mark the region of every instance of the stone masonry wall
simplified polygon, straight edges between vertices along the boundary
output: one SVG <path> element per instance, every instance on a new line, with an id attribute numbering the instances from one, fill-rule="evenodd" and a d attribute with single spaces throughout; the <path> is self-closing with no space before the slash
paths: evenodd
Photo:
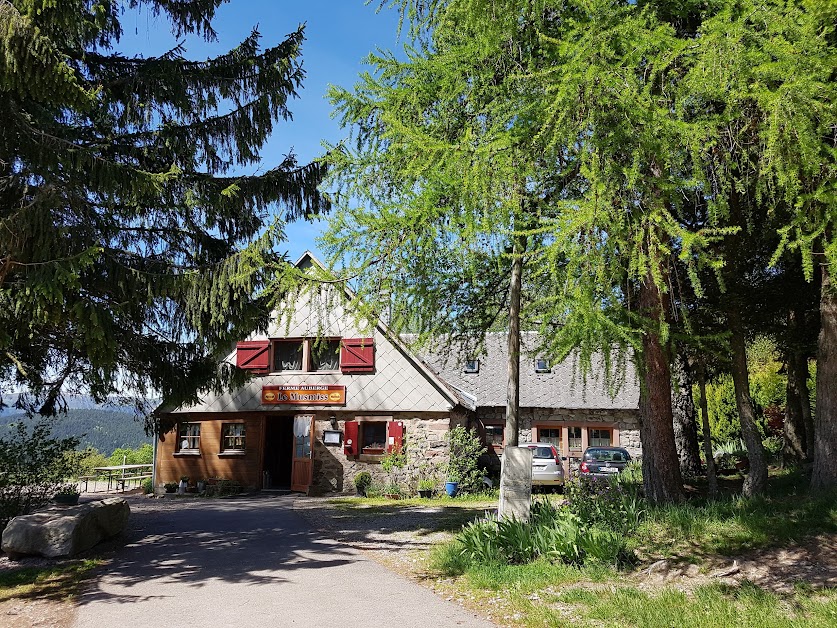
<path id="1" fill-rule="evenodd" d="M 641 457 L 642 453 L 640 438 L 639 413 L 637 410 L 619 410 L 605 409 L 587 410 L 577 409 L 521 408 L 520 442 L 532 442 L 533 425 L 548 423 L 589 425 L 594 428 L 596 423 L 612 425 L 619 429 L 619 445 L 627 449 L 633 458 Z M 499 407 L 480 407 L 477 411 L 478 419 L 494 423 L 503 423 L 505 419 L 505 408 Z"/>
<path id="2" fill-rule="evenodd" d="M 356 490 L 354 484 L 354 476 L 361 471 L 369 471 L 377 484 L 386 484 L 392 481 L 414 488 L 420 475 L 436 476 L 442 487 L 444 466 L 448 459 L 448 448 L 445 436 L 451 424 L 451 415 L 446 413 L 394 413 L 385 419 L 404 422 L 404 443 L 406 447 L 408 462 L 403 470 L 398 470 L 390 476 L 381 469 L 380 461 L 369 462 L 358 458 L 345 456 L 342 444 L 338 446 L 325 445 L 322 441 L 323 430 L 332 429 L 330 421 L 318 419 L 315 424 L 316 430 L 313 455 L 313 478 L 310 493 L 315 496 L 330 493 L 355 494 Z M 345 429 L 345 420 L 338 420 L 338 427 L 341 431 Z"/>

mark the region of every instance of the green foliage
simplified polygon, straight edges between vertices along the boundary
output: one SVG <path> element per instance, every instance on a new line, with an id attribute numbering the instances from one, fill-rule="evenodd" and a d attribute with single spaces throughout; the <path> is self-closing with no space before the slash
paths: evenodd
<path id="1" fill-rule="evenodd" d="M 284 221 L 314 215 L 329 208 L 317 188 L 325 172 L 322 164 L 299 165 L 292 152 L 279 163 L 263 164 L 259 153 L 279 120 L 290 117 L 288 104 L 302 84 L 301 49 L 305 27 L 294 29 L 284 40 L 263 48 L 257 28 L 229 53 L 202 60 L 187 59 L 181 35 L 197 32 L 211 41 L 218 0 L 126 2 L 4 0 L 0 5 L 0 229 L 0 380 L 31 391 L 24 401 L 28 408 L 49 415 L 61 410 L 60 391 L 84 388 L 99 402 L 119 390 L 141 395 L 157 391 L 169 402 L 193 399 L 199 389 L 241 383 L 245 374 L 216 366 L 232 342 L 267 324 L 271 308 L 302 280 L 281 251 Z M 172 30 L 172 44 L 166 54 L 126 57 L 117 50 L 123 23 L 138 4 L 146 5 L 162 28 Z"/>
<path id="2" fill-rule="evenodd" d="M 108 465 L 137 464 L 151 464 L 153 461 L 153 446 L 148 443 L 144 443 L 138 449 L 122 448 L 118 448 L 109 456 Z"/>
<path id="3" fill-rule="evenodd" d="M 367 471 L 361 471 L 355 475 L 354 480 L 354 484 L 359 494 L 366 495 L 368 490 L 372 485 L 372 478 L 371 474 Z"/>
<path id="4" fill-rule="evenodd" d="M 447 467 L 447 480 L 459 483 L 458 490 L 463 493 L 472 493 L 481 491 L 483 487 L 482 479 L 486 471 L 478 466 L 479 458 L 486 450 L 474 428 L 469 430 L 463 426 L 459 425 L 449 429 L 445 436 L 449 449 L 449 459 Z"/>
<path id="5" fill-rule="evenodd" d="M 407 464 L 407 449 L 406 440 L 401 446 L 395 447 L 390 451 L 385 454 L 381 461 L 381 469 L 386 473 L 391 473 L 399 469 L 403 469 Z"/>
<path id="6" fill-rule="evenodd" d="M 423 478 L 418 481 L 417 488 L 420 491 L 432 491 L 436 489 L 437 483 L 435 479 L 429 478 Z"/>
<path id="7" fill-rule="evenodd" d="M 0 529 L 4 528 L 9 519 L 15 516 L 28 513 L 49 501 L 60 490 L 66 490 L 70 479 L 78 474 L 74 458 L 67 455 L 79 444 L 76 438 L 57 439 L 52 436 L 52 419 L 20 421 L 11 436 L 0 439 Z"/>
<path id="8" fill-rule="evenodd" d="M 594 526 L 585 524 L 567 510 L 556 508 L 546 501 L 534 503 L 530 521 L 522 521 L 512 518 L 499 520 L 493 517 L 475 521 L 465 526 L 455 539 L 459 552 L 467 562 L 487 564 L 514 564 L 529 563 L 541 558 L 552 561 L 579 565 L 588 562 L 600 562 L 613 565 L 626 562 L 630 556 L 623 537 L 612 531 Z"/>
<path id="9" fill-rule="evenodd" d="M 612 530 L 622 535 L 632 534 L 638 527 L 647 509 L 647 504 L 639 495 L 639 484 L 581 476 L 577 476 L 566 483 L 564 491 L 567 502 L 567 509 L 576 516 L 582 524 Z"/>
<path id="10" fill-rule="evenodd" d="M 140 486 L 142 489 L 144 494 L 148 495 L 154 493 L 154 486 L 152 478 L 146 478 L 141 482 Z"/>

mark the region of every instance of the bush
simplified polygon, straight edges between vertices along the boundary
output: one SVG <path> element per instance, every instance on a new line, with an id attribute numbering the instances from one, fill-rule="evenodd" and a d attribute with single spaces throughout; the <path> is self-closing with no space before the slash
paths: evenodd
<path id="1" fill-rule="evenodd" d="M 108 460 L 108 465 L 115 466 L 125 464 L 151 464 L 153 461 L 153 446 L 149 443 L 145 443 L 136 449 L 131 449 L 127 447 L 121 447 L 114 450 Z"/>
<path id="2" fill-rule="evenodd" d="M 362 495 L 366 495 L 369 489 L 372 485 L 372 478 L 371 474 L 367 471 L 362 471 L 355 475 L 354 479 L 354 483 L 358 493 Z"/>
<path id="3" fill-rule="evenodd" d="M 147 478 L 142 481 L 141 486 L 144 494 L 152 494 L 154 489 L 153 485 L 153 481 L 151 478 Z"/>
<path id="4" fill-rule="evenodd" d="M 471 493 L 481 491 L 484 486 L 482 481 L 486 471 L 478 466 L 478 458 L 486 451 L 474 429 L 468 430 L 462 426 L 456 426 L 448 431 L 445 437 L 449 445 L 449 461 L 447 467 L 447 481 L 458 482 L 458 490 L 462 493 Z"/>
<path id="5" fill-rule="evenodd" d="M 565 509 L 559 509 L 545 501 L 534 503 L 530 522 L 513 519 L 498 519 L 492 516 L 467 524 L 456 537 L 456 545 L 460 553 L 467 561 L 485 564 L 497 563 L 518 564 L 529 563 L 542 558 L 550 561 L 578 565 L 593 561 L 611 564 L 631 563 L 632 557 L 627 548 L 624 537 L 614 531 L 582 524 L 578 517 Z"/>
<path id="6" fill-rule="evenodd" d="M 12 436 L 0 440 L 0 531 L 4 528 L 10 518 L 25 514 L 50 501 L 59 490 L 66 489 L 68 479 L 78 475 L 78 468 L 75 463 L 75 458 L 70 454 L 78 444 L 78 438 L 57 439 L 52 437 L 52 419 L 40 419 L 36 421 L 21 421 L 11 426 Z"/>
<path id="7" fill-rule="evenodd" d="M 566 483 L 564 491 L 568 510 L 579 518 L 582 524 L 609 529 L 624 535 L 635 531 L 645 513 L 645 503 L 638 493 L 638 487 L 628 483 L 583 476 L 579 476 Z"/>

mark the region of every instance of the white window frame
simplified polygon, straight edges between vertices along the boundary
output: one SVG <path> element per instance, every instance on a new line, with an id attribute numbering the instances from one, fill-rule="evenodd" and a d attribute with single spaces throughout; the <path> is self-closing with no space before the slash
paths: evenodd
<path id="1" fill-rule="evenodd" d="M 551 367 L 548 360 L 542 357 L 539 357 L 534 359 L 534 369 L 536 373 L 547 373 L 551 372 Z"/>
<path id="2" fill-rule="evenodd" d="M 177 433 L 177 449 L 178 453 L 200 453 L 201 426 L 201 422 L 182 422 L 178 424 Z M 182 431 L 191 426 L 197 426 L 197 434 L 188 434 L 182 435 Z M 186 447 L 182 446 L 184 442 L 188 443 Z"/>

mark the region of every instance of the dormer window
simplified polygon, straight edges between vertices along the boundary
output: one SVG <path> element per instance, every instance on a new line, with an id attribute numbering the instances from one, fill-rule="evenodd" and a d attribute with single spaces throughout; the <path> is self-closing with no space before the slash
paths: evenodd
<path id="1" fill-rule="evenodd" d="M 545 358 L 540 357 L 535 359 L 534 363 L 535 373 L 549 373 L 551 370 L 548 360 Z"/>
<path id="2" fill-rule="evenodd" d="M 464 373 L 468 374 L 472 374 L 479 373 L 479 368 L 480 364 L 478 359 L 470 359 L 465 361 L 464 366 Z"/>

